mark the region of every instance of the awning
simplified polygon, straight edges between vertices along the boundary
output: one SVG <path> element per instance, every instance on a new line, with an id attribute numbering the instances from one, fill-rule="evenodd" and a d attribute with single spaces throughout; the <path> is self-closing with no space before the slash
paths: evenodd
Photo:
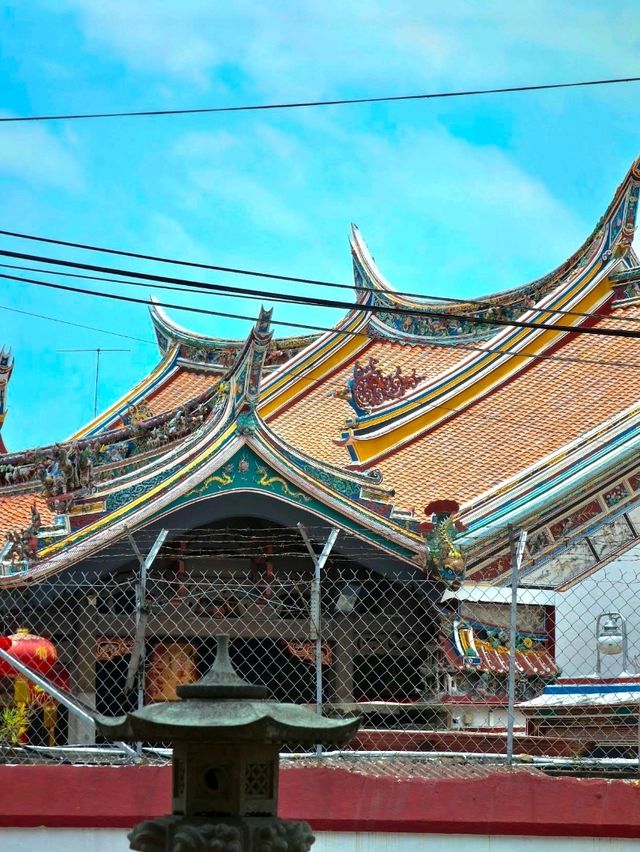
<path id="1" fill-rule="evenodd" d="M 458 654 L 451 640 L 441 636 L 440 642 L 447 662 L 454 670 L 489 672 L 495 674 L 508 674 L 509 668 L 509 654 L 508 649 L 496 649 L 480 641 L 475 640 L 475 649 L 477 653 L 474 657 L 462 656 Z M 555 676 L 558 672 L 558 668 L 551 654 L 545 650 L 538 650 L 522 651 L 516 650 L 515 655 L 517 671 L 527 676 Z"/>

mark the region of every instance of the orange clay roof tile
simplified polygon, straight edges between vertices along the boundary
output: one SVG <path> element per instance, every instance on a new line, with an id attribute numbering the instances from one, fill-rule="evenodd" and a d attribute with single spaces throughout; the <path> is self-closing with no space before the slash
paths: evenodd
<path id="1" fill-rule="evenodd" d="M 368 348 L 327 380 L 316 384 L 289 408 L 276 414 L 269 424 L 276 434 L 289 443 L 320 461 L 337 465 L 345 465 L 349 461 L 347 451 L 334 443 L 340 436 L 346 418 L 354 415 L 353 410 L 345 400 L 335 394 L 345 390 L 352 375 L 354 362 L 366 363 L 370 357 L 379 359 L 381 368 L 385 374 L 399 366 L 407 376 L 415 369 L 418 376 L 433 377 L 459 361 L 462 353 L 454 347 L 417 347 L 384 341 L 374 341 Z"/>
<path id="2" fill-rule="evenodd" d="M 455 499 L 464 504 L 516 474 L 640 400 L 640 351 L 634 339 L 582 335 L 571 338 L 556 354 L 564 357 L 637 364 L 637 367 L 576 363 L 552 359 L 541 359 L 519 375 L 423 437 L 376 464 L 382 471 L 386 485 L 396 489 L 395 503 L 400 508 L 415 504 L 419 512 L 432 498 L 445 497 Z M 632 324 L 619 322 L 624 317 L 640 317 L 640 310 L 636 306 L 617 310 L 612 318 L 600 321 L 602 326 L 633 328 Z"/>
<path id="3" fill-rule="evenodd" d="M 154 416 L 171 410 L 187 402 L 205 391 L 217 382 L 219 377 L 209 372 L 180 369 L 169 378 L 161 387 L 145 398 L 146 401 Z"/>
<path id="4" fill-rule="evenodd" d="M 574 335 L 554 354 L 566 359 L 574 358 L 639 365 L 614 367 L 611 363 L 575 363 L 557 358 L 537 360 L 515 378 L 419 438 L 372 465 L 382 471 L 385 485 L 395 489 L 394 505 L 398 508 L 415 508 L 418 514 L 431 499 L 447 497 L 465 504 L 640 400 L 640 350 L 636 339 Z M 346 449 L 335 443 L 352 411 L 347 402 L 332 395 L 335 390 L 344 387 L 353 370 L 353 362 L 326 382 L 313 388 L 292 407 L 275 417 L 270 426 L 284 439 L 322 461 L 344 466 L 350 464 Z M 357 359 L 362 363 L 370 354 L 379 359 L 379 366 L 386 374 L 399 363 L 406 374 L 415 368 L 418 374 L 433 376 L 462 359 L 468 353 L 456 347 L 412 347 L 377 341 Z M 624 319 L 640 319 L 640 305 L 616 309 L 610 317 L 599 321 L 602 327 L 637 328 Z"/>
<path id="5" fill-rule="evenodd" d="M 31 507 L 35 501 L 37 509 L 41 516 L 42 524 L 46 526 L 52 524 L 53 514 L 47 505 L 45 498 L 41 495 L 28 494 L 21 494 L 4 496 L 0 495 L 0 541 L 4 542 L 5 535 L 8 531 L 22 529 L 29 525 L 31 518 Z"/>

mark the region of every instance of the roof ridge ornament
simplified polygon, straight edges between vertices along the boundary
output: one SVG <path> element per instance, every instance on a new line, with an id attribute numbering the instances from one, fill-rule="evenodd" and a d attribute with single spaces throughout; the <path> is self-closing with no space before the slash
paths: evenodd
<path id="1" fill-rule="evenodd" d="M 259 315 L 234 365 L 229 372 L 228 380 L 234 380 L 235 388 L 235 410 L 240 434 L 248 435 L 254 433 L 257 421 L 257 405 L 259 398 L 259 391 L 268 347 L 273 335 L 271 328 L 271 321 L 272 311 L 261 307 Z"/>
<path id="2" fill-rule="evenodd" d="M 391 372 L 385 375 L 379 367 L 379 358 L 369 357 L 368 362 L 363 364 L 359 361 L 355 361 L 352 376 L 349 380 L 345 391 L 338 394 L 345 399 L 358 415 L 369 413 L 372 409 L 389 402 L 401 399 L 408 391 L 416 388 L 421 382 L 425 380 L 425 376 L 417 375 L 415 368 L 409 375 L 403 375 L 401 366 L 397 365 Z"/>

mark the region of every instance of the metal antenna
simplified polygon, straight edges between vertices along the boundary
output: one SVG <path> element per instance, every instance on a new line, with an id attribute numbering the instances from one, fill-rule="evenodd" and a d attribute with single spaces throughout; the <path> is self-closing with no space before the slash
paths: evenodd
<path id="1" fill-rule="evenodd" d="M 130 352 L 132 349 L 106 348 L 95 347 L 97 348 L 77 349 L 66 349 L 56 350 L 57 352 L 66 353 L 96 353 L 96 359 L 95 383 L 94 392 L 94 419 L 97 415 L 98 407 L 99 369 L 100 365 L 100 354 L 106 352 Z"/>

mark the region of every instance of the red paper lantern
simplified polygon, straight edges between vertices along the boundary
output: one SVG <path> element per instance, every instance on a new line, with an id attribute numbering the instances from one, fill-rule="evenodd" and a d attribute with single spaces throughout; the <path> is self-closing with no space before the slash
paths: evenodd
<path id="1" fill-rule="evenodd" d="M 57 650 L 51 641 L 45 638 L 31 634 L 27 628 L 20 628 L 15 635 L 0 638 L 10 640 L 10 646 L 6 648 L 6 652 L 35 672 L 46 676 L 51 670 L 57 660 Z M 19 673 L 3 660 L 0 660 L 0 677 L 5 676 L 14 677 Z M 0 645 L 5 650 L 6 641 Z"/>

